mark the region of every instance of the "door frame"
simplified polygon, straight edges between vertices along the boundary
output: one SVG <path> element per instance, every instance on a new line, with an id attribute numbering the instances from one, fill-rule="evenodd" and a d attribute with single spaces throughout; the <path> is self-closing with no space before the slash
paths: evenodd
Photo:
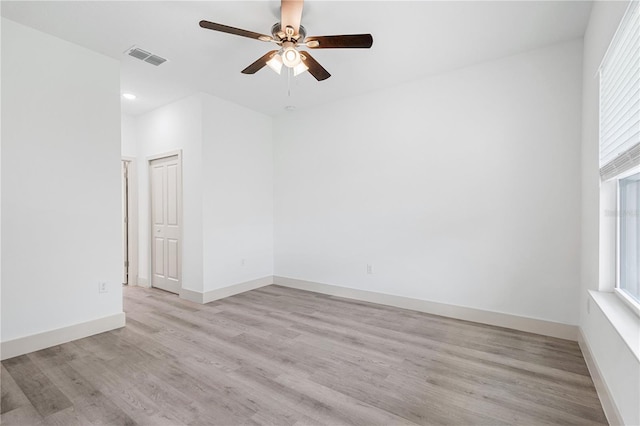
<path id="1" fill-rule="evenodd" d="M 122 156 L 121 161 L 127 163 L 127 217 L 128 221 L 127 226 L 127 232 L 128 242 L 127 246 L 129 266 L 128 271 L 128 285 L 138 285 L 138 192 L 136 158 L 132 157 Z"/>
<path id="2" fill-rule="evenodd" d="M 148 287 L 153 288 L 153 261 L 152 256 L 153 252 L 153 229 L 152 206 L 152 191 L 151 168 L 151 162 L 155 160 L 176 156 L 178 157 L 179 169 L 178 177 L 179 181 L 178 214 L 179 228 L 179 236 L 180 240 L 179 245 L 180 267 L 179 273 L 180 291 L 179 295 L 182 293 L 183 285 L 182 275 L 184 235 L 183 218 L 183 175 L 182 168 L 183 162 L 182 149 L 178 149 L 147 157 L 148 196 L 148 230 L 149 234 L 148 239 Z"/>

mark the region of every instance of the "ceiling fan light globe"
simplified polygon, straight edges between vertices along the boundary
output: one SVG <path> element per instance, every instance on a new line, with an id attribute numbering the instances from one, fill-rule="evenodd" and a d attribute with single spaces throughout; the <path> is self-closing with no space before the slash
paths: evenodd
<path id="1" fill-rule="evenodd" d="M 284 65 L 290 68 L 294 68 L 296 66 L 301 63 L 300 53 L 293 47 L 288 47 L 283 50 L 282 55 L 282 61 Z"/>
<path id="2" fill-rule="evenodd" d="M 307 71 L 308 70 L 308 66 L 302 62 L 299 63 L 299 64 L 294 67 L 293 66 L 293 70 L 294 76 L 297 76 Z"/>
<path id="3" fill-rule="evenodd" d="M 265 63 L 274 71 L 278 74 L 281 74 L 283 63 L 282 59 L 279 54 L 275 54 L 270 60 Z"/>

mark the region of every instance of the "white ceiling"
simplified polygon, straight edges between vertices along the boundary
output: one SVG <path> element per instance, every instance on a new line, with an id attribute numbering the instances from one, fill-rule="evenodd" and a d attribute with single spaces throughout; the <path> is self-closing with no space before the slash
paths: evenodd
<path id="1" fill-rule="evenodd" d="M 422 77 L 583 36 L 591 8 L 590 2 L 564 1 L 433 2 L 425 1 L 306 1 L 302 21 L 309 35 L 372 33 L 374 40 L 372 49 L 335 49 L 315 50 L 311 53 L 333 76 L 319 83 L 307 73 L 291 79 L 291 92 L 289 97 L 286 72 L 279 76 L 266 67 L 254 75 L 242 75 L 241 70 L 272 48 L 272 44 L 203 29 L 197 23 L 203 19 L 266 34 L 279 18 L 279 1 L 69 1 L 1 1 L 2 16 L 120 60 L 122 91 L 137 94 L 136 101 L 122 101 L 123 113 L 137 115 L 197 92 L 202 91 L 268 114 L 280 114 L 288 104 L 300 109 L 390 86 Z M 157 68 L 123 53 L 133 44 L 170 60 Z"/>

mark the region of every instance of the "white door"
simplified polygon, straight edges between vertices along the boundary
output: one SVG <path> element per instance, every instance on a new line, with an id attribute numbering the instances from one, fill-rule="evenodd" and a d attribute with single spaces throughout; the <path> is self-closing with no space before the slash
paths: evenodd
<path id="1" fill-rule="evenodd" d="M 151 285 L 158 288 L 178 294 L 181 287 L 181 182 L 181 168 L 179 156 L 175 155 L 150 161 L 151 207 L 152 232 L 151 241 L 152 276 Z"/>

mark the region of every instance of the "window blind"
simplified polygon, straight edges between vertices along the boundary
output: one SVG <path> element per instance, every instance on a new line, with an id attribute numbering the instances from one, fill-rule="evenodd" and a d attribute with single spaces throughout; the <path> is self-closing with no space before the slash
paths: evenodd
<path id="1" fill-rule="evenodd" d="M 640 1 L 631 1 L 600 68 L 600 167 L 601 177 L 605 180 L 610 178 L 640 164 L 640 157 L 638 153 L 640 148 Z"/>

